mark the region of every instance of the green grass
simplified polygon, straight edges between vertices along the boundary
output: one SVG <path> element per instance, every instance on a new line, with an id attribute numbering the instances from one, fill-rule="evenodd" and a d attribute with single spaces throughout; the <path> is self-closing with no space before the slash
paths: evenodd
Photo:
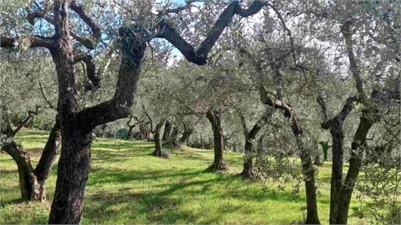
<path id="1" fill-rule="evenodd" d="M 299 196 L 293 194 L 290 187 L 280 191 L 271 183 L 249 182 L 237 176 L 241 169 L 242 155 L 235 153 L 226 153 L 225 157 L 230 167 L 229 171 L 222 173 L 208 173 L 203 171 L 211 164 L 213 157 L 213 152 L 209 150 L 187 149 L 181 152 L 176 150 L 170 154 L 170 159 L 160 159 L 149 155 L 153 150 L 153 144 L 149 143 L 126 141 L 110 139 L 98 139 L 93 143 L 91 172 L 87 184 L 82 223 L 87 224 L 171 224 L 194 223 L 208 224 L 212 223 L 239 224 L 286 224 L 302 222 L 305 212 L 305 199 L 304 192 L 302 188 Z M 0 224 L 10 224 L 14 223 L 29 224 L 46 223 L 55 187 L 56 173 L 56 165 L 47 183 L 48 202 L 42 203 L 26 203 L 20 201 L 17 167 L 10 157 L 3 152 L 0 156 L 1 183 L 0 190 Z M 40 156 L 40 149 L 44 146 L 47 136 L 47 132 L 22 130 L 17 138 L 32 156 L 32 160 L 35 166 Z M 322 223 L 327 224 L 328 220 L 329 200 L 330 164 L 325 164 L 319 171 L 319 215 Z M 366 219 L 359 219 L 352 209 L 360 204 L 357 200 L 352 202 L 350 213 L 351 217 L 349 222 L 355 224 L 366 224 Z"/>

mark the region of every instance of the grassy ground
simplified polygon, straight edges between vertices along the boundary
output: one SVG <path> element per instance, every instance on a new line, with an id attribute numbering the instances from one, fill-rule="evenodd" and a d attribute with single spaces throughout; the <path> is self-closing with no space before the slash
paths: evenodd
<path id="1" fill-rule="evenodd" d="M 148 143 L 106 139 L 98 139 L 93 143 L 92 154 L 92 167 L 86 191 L 82 224 L 168 224 L 197 223 L 208 224 L 212 223 L 245 224 L 281 224 L 300 223 L 303 219 L 305 212 L 305 204 L 304 189 L 300 190 L 300 195 L 293 195 L 291 188 L 278 191 L 274 184 L 253 182 L 243 180 L 237 176 L 241 169 L 242 155 L 234 153 L 227 153 L 226 158 L 231 169 L 225 173 L 207 173 L 202 171 L 212 162 L 213 152 L 208 150 L 187 149 L 182 152 L 176 151 L 171 154 L 168 160 L 157 158 L 149 155 L 153 149 L 153 145 Z M 26 203 L 20 201 L 17 167 L 8 155 L 1 153 L 0 158 L 1 183 L 0 190 L 0 224 L 23 223 L 33 224 L 46 223 L 55 186 L 56 174 L 56 165 L 48 182 L 47 188 L 49 201 L 44 203 Z M 330 165 L 324 165 L 319 172 L 319 215 L 322 223 L 328 224 Z M 17 138 L 32 156 L 32 160 L 36 164 L 47 137 L 45 132 L 23 130 Z M 359 219 L 352 209 L 362 204 L 355 200 L 352 204 L 350 212 L 350 223 L 357 224 L 365 224 L 367 219 Z"/>

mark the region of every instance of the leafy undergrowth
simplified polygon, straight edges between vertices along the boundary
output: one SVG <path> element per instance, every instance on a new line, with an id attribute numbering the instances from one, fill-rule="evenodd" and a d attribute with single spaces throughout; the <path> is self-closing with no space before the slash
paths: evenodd
<path id="1" fill-rule="evenodd" d="M 241 170 L 242 155 L 237 153 L 226 153 L 226 158 L 230 168 L 226 173 L 208 173 L 203 171 L 212 163 L 213 151 L 187 148 L 174 151 L 170 154 L 170 159 L 160 159 L 149 155 L 153 150 L 153 143 L 138 142 L 109 139 L 97 139 L 94 143 L 92 149 L 92 162 L 91 171 L 86 190 L 82 223 L 87 224 L 171 224 L 194 223 L 208 224 L 213 223 L 238 224 L 286 224 L 301 223 L 306 211 L 304 191 L 302 187 L 298 196 L 288 187 L 279 191 L 273 183 L 250 182 L 242 179 L 237 175 Z M 20 201 L 17 167 L 10 157 L 3 152 L 0 156 L 1 183 L 0 190 L 0 224 L 34 224 L 46 223 L 55 187 L 57 164 L 47 184 L 48 201 L 44 203 L 26 203 Z M 328 224 L 330 164 L 319 168 L 319 215 L 322 223 Z M 18 139 L 32 156 L 32 160 L 36 166 L 40 154 L 40 150 L 44 145 L 47 136 L 46 132 L 25 130 L 19 133 Z M 362 224 L 367 223 L 366 218 L 359 219 L 357 214 L 353 213 L 352 208 L 359 206 L 360 202 L 354 201 L 351 206 L 349 223 Z"/>

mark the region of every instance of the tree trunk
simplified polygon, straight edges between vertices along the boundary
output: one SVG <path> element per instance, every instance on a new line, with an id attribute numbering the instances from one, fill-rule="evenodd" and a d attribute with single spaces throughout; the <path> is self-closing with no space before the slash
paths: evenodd
<path id="1" fill-rule="evenodd" d="M 172 132 L 170 140 L 170 145 L 173 147 L 177 147 L 179 146 L 178 137 L 179 129 L 175 126 L 174 125 Z"/>
<path id="2" fill-rule="evenodd" d="M 328 161 L 328 150 L 329 150 L 331 146 L 330 146 L 328 141 L 324 142 L 320 142 L 318 143 L 322 146 L 323 156 L 323 161 Z"/>
<path id="3" fill-rule="evenodd" d="M 223 159 L 224 140 L 223 136 L 223 132 L 221 124 L 221 113 L 217 110 L 209 110 L 206 115 L 207 119 L 208 119 L 212 126 L 214 141 L 214 161 L 212 165 L 207 169 L 208 171 L 227 170 L 228 168 L 226 164 Z"/>
<path id="4" fill-rule="evenodd" d="M 45 182 L 49 175 L 59 146 L 59 124 L 57 121 L 50 134 L 36 169 L 34 170 L 30 160 L 29 154 L 22 149 L 17 145 L 12 136 L 10 141 L 3 146 L 3 149 L 13 158 L 16 163 L 18 168 L 20 188 L 21 194 L 21 198 L 26 201 L 45 201 L 46 199 Z"/>
<path id="5" fill-rule="evenodd" d="M 354 187 L 356 183 L 362 163 L 362 157 L 364 148 L 366 145 L 366 138 L 369 131 L 373 124 L 373 122 L 367 117 L 366 112 L 362 113 L 365 114 L 360 117 L 360 122 L 353 141 L 351 145 L 351 157 L 349 163 L 349 167 L 347 175 L 344 184 L 342 185 L 342 189 L 341 194 L 339 198 L 338 214 L 336 222 L 340 224 L 345 224 L 347 223 L 349 207 Z"/>
<path id="6" fill-rule="evenodd" d="M 90 148 L 92 139 L 92 135 L 90 131 L 84 132 L 80 129 L 73 127 L 65 127 L 62 131 L 62 147 L 61 154 L 58 166 L 58 177 L 56 185 L 56 190 L 51 209 L 49 220 L 49 224 L 79 224 L 83 207 L 84 192 L 90 169 Z"/>
<path id="7" fill-rule="evenodd" d="M 322 160 L 321 162 L 320 154 L 319 154 L 315 156 L 314 165 L 322 165 Z"/>
<path id="8" fill-rule="evenodd" d="M 330 224 L 336 224 L 338 223 L 337 219 L 339 207 L 339 203 L 341 192 L 342 187 L 343 167 L 343 138 L 344 140 L 343 125 L 344 121 L 352 110 L 352 103 L 357 99 L 354 97 L 349 97 L 343 107 L 341 111 L 329 122 L 330 131 L 332 138 L 332 170 L 330 198 L 330 216 L 329 220 Z M 328 143 L 321 143 L 324 151 L 325 148 L 328 149 Z M 328 126 L 323 125 L 324 128 Z"/>
<path id="9" fill-rule="evenodd" d="M 61 140 L 60 131 L 60 127 L 58 119 L 56 117 L 56 122 L 49 135 L 49 137 L 42 154 L 38 164 L 34 172 L 37 177 L 37 179 L 39 186 L 42 200 L 46 200 L 45 183 L 46 181 L 51 172 L 54 160 L 55 160 L 56 156 L 60 151 Z"/>
<path id="10" fill-rule="evenodd" d="M 331 131 L 333 145 L 332 146 L 332 174 L 331 178 L 330 209 L 330 224 L 337 224 L 337 218 L 339 205 L 338 204 L 341 192 L 342 185 L 343 163 L 343 141 L 344 135 L 342 126 L 344 121 L 335 117 L 332 122 L 330 133 Z"/>
<path id="11" fill-rule="evenodd" d="M 247 130 L 245 118 L 243 115 L 240 116 L 244 132 L 245 138 L 245 150 L 244 159 L 243 170 L 241 174 L 241 176 L 247 179 L 253 178 L 254 176 L 253 168 L 254 146 L 255 139 L 260 130 L 263 128 L 271 116 L 273 114 L 266 112 L 265 113 L 257 122 L 249 132 Z"/>
<path id="12" fill-rule="evenodd" d="M 139 126 L 140 133 L 141 139 L 145 141 L 149 141 L 150 137 L 151 130 L 150 132 L 149 128 L 148 128 L 145 123 L 140 123 Z"/>
<path id="13" fill-rule="evenodd" d="M 193 134 L 194 130 L 194 129 L 186 127 L 185 126 L 184 131 L 181 138 L 179 140 L 180 143 L 185 144 L 189 141 L 190 136 Z"/>
<path id="14" fill-rule="evenodd" d="M 133 33 L 132 29 L 128 27 L 123 27 L 119 28 L 119 33 L 120 37 L 119 41 L 122 58 L 118 74 L 117 86 L 114 95 L 112 99 L 91 107 L 81 110 L 79 104 L 79 94 L 77 90 L 75 69 L 74 68 L 74 58 L 67 20 L 65 17 L 67 14 L 65 5 L 62 7 L 56 0 L 55 5 L 54 16 L 60 24 L 56 30 L 56 36 L 55 45 L 51 50 L 53 61 L 55 62 L 59 83 L 59 91 L 58 110 L 60 117 L 62 140 L 62 147 L 61 156 L 59 160 L 58 175 L 55 194 L 51 208 L 49 219 L 50 224 L 60 223 L 65 224 L 79 224 L 83 207 L 83 201 L 85 188 L 90 168 L 90 150 L 92 134 L 91 133 L 96 126 L 127 117 L 130 112 L 129 108 L 132 106 L 139 77 L 141 61 L 143 59 L 146 43 L 140 35 L 140 33 Z M 64 4 L 71 3 L 65 0 Z"/>
<path id="15" fill-rule="evenodd" d="M 164 158 L 168 158 L 168 156 L 167 152 L 164 151 L 162 145 L 161 130 L 166 120 L 164 119 L 163 119 L 156 125 L 154 137 L 155 146 L 155 150 L 152 154 L 155 156 Z"/>
<path id="16" fill-rule="evenodd" d="M 309 153 L 307 149 L 304 148 L 303 144 L 302 137 L 297 137 L 297 144 L 300 151 L 300 156 L 302 165 L 302 169 L 304 177 L 305 188 L 306 192 L 307 212 L 307 217 L 304 223 L 307 224 L 320 224 L 318 216 L 318 212 L 317 201 L 315 181 L 316 179 L 316 172 L 313 166 L 312 162 L 312 158 Z"/>
<path id="17" fill-rule="evenodd" d="M 170 119 L 167 119 L 165 123 L 165 126 L 162 139 L 164 143 L 165 142 L 169 142 L 170 141 L 173 130 L 173 124 Z"/>
<path id="18" fill-rule="evenodd" d="M 126 140 L 130 140 L 132 138 L 133 134 L 133 130 L 135 126 L 129 126 L 128 132 L 127 133 Z"/>
<path id="19" fill-rule="evenodd" d="M 253 168 L 253 140 L 249 140 L 247 137 L 245 144 L 245 152 L 244 157 L 243 170 L 241 173 L 241 175 L 243 178 L 250 179 L 254 177 Z"/>
<path id="20" fill-rule="evenodd" d="M 277 99 L 275 100 L 269 97 L 269 94 L 266 89 L 262 86 L 260 86 L 260 96 L 263 103 L 275 108 L 281 109 L 285 118 L 291 119 L 291 126 L 292 132 L 297 142 L 298 147 L 300 151 L 300 155 L 302 166 L 302 170 L 304 177 L 304 181 L 306 193 L 307 203 L 307 217 L 305 223 L 308 224 L 320 224 L 317 207 L 316 189 L 315 182 L 315 169 L 312 163 L 312 157 L 308 149 L 304 148 L 302 139 L 303 131 L 296 113 L 294 109 L 290 105 L 285 103 L 282 99 Z"/>
<path id="21" fill-rule="evenodd" d="M 25 152 L 17 145 L 13 139 L 6 143 L 2 148 L 13 158 L 16 163 L 18 167 L 19 179 L 21 196 L 22 200 L 28 201 L 34 200 L 43 201 L 42 196 L 44 196 L 41 192 L 38 184 L 37 179 L 32 166 L 29 155 Z"/>

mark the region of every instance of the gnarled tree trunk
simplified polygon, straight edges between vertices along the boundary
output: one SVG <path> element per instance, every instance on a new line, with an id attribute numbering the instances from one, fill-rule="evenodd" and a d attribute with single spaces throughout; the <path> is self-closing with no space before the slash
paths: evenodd
<path id="1" fill-rule="evenodd" d="M 114 96 L 111 100 L 107 101 L 86 109 L 80 110 L 77 90 L 73 56 L 70 42 L 63 38 L 56 39 L 57 47 L 57 51 L 53 50 L 51 52 L 56 66 L 60 87 L 58 109 L 61 121 L 62 145 L 62 150 L 58 170 L 58 176 L 55 195 L 53 201 L 49 218 L 49 223 L 54 224 L 77 224 L 80 222 L 83 205 L 84 192 L 90 169 L 90 150 L 92 138 L 92 130 L 98 125 L 106 123 L 121 118 L 127 117 L 130 113 L 128 109 L 132 106 L 137 83 L 139 78 L 140 66 L 146 45 L 142 37 L 138 37 L 139 33 L 134 34 L 131 28 L 123 27 L 119 29 L 120 41 L 120 47 L 122 54 L 122 59 L 118 76 L 117 87 Z M 61 13 L 66 10 L 66 6 L 58 6 L 64 9 L 60 11 L 56 10 L 54 11 L 61 15 L 54 15 L 62 21 L 67 12 Z M 64 34 L 63 37 L 69 37 L 69 34 Z M 61 32 L 68 32 L 68 29 Z"/>
<path id="2" fill-rule="evenodd" d="M 316 171 L 314 167 L 313 168 L 312 158 L 308 150 L 304 148 L 303 143 L 302 137 L 296 136 L 297 140 L 298 149 L 300 150 L 300 155 L 305 186 L 306 193 L 307 211 L 307 217 L 304 223 L 307 224 L 320 224 L 318 213 L 317 203 L 316 188 L 315 179 L 316 181 Z"/>
<path id="3" fill-rule="evenodd" d="M 245 150 L 243 167 L 243 171 L 241 172 L 241 176 L 247 179 L 253 178 L 254 175 L 253 170 L 254 145 L 254 144 L 256 140 L 256 137 L 260 130 L 264 127 L 271 115 L 270 113 L 265 112 L 265 113 L 257 122 L 252 128 L 248 133 L 248 131 L 246 125 L 245 117 L 242 115 L 240 115 L 241 120 L 244 131 L 245 139 Z"/>
<path id="4" fill-rule="evenodd" d="M 39 185 L 42 200 L 46 200 L 45 183 L 51 172 L 54 160 L 55 160 L 56 156 L 60 152 L 61 140 L 60 127 L 59 120 L 56 118 L 55 124 L 51 131 L 47 142 L 44 148 L 40 159 L 34 171 L 35 175 L 37 176 L 37 180 Z"/>
<path id="5" fill-rule="evenodd" d="M 166 121 L 165 119 L 162 119 L 156 126 L 154 134 L 155 150 L 153 153 L 154 156 L 165 158 L 168 158 L 168 154 L 163 149 L 162 143 L 161 130 Z"/>
<path id="6" fill-rule="evenodd" d="M 90 149 L 92 138 L 91 131 L 82 132 L 73 127 L 65 127 L 62 131 L 62 147 L 58 167 L 58 177 L 56 185 L 56 189 L 49 219 L 50 223 L 58 224 L 79 223 L 81 216 L 83 205 L 84 192 L 90 169 Z"/>
<path id="7" fill-rule="evenodd" d="M 43 201 L 42 197 L 45 194 L 42 194 L 38 184 L 36 175 L 34 174 L 34 170 L 31 163 L 29 155 L 25 152 L 16 144 L 14 140 L 11 140 L 3 146 L 3 149 L 13 158 L 17 165 L 18 169 L 21 198 L 26 201 L 32 200 Z"/>
<path id="8" fill-rule="evenodd" d="M 223 135 L 223 130 L 221 124 L 221 112 L 217 110 L 209 110 L 206 114 L 207 119 L 208 119 L 211 124 L 213 132 L 214 148 L 214 160 L 213 164 L 206 170 L 213 171 L 222 170 L 226 170 L 227 166 L 223 159 L 224 140 Z"/>
<path id="9" fill-rule="evenodd" d="M 20 146 L 18 146 L 14 140 L 14 135 L 10 135 L 10 141 L 6 143 L 2 147 L 14 160 L 16 163 L 18 168 L 21 196 L 22 200 L 29 201 L 46 201 L 46 194 L 45 183 L 51 171 L 52 166 L 60 145 L 59 127 L 59 123 L 57 121 L 54 127 L 53 127 L 43 151 L 36 169 L 34 169 L 31 163 L 29 154 L 23 150 Z"/>
<path id="10" fill-rule="evenodd" d="M 338 214 L 336 219 L 336 223 L 341 224 L 345 224 L 347 223 L 349 207 L 353 191 L 355 185 L 361 168 L 362 162 L 362 157 L 364 149 L 366 145 L 366 138 L 369 131 L 373 124 L 373 120 L 368 118 L 368 114 L 365 110 L 360 118 L 360 122 L 351 145 L 351 157 L 349 161 L 349 167 L 345 181 L 342 185 L 342 188 L 338 203 Z"/>

